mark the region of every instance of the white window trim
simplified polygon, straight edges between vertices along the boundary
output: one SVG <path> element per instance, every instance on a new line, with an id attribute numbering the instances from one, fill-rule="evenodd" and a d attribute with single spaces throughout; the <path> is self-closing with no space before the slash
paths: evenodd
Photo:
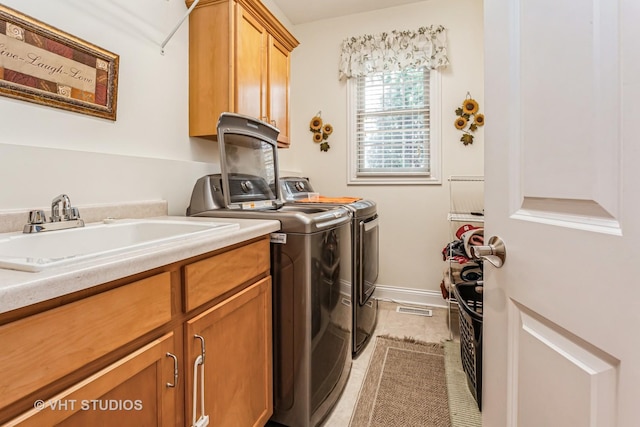
<path id="1" fill-rule="evenodd" d="M 430 176 L 401 176 L 395 175 L 387 177 L 379 176 L 357 176 L 357 144 L 355 110 L 357 93 L 355 79 L 348 79 L 347 86 L 347 114 L 348 142 L 347 165 L 348 169 L 347 176 L 347 185 L 433 185 L 442 184 L 441 169 L 441 102 L 441 73 L 431 69 L 430 79 Z"/>

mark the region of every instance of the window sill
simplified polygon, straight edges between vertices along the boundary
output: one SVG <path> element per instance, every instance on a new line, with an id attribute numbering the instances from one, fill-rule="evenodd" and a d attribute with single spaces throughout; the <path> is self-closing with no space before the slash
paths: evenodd
<path id="1" fill-rule="evenodd" d="M 443 180 L 433 177 L 383 177 L 377 176 L 375 177 L 350 177 L 348 180 L 347 185 L 441 185 Z"/>

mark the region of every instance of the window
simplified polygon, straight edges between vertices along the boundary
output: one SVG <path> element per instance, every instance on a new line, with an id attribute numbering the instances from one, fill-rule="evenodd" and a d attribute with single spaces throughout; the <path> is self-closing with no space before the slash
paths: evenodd
<path id="1" fill-rule="evenodd" d="M 440 183 L 440 143 L 437 114 L 440 109 L 438 93 L 439 85 L 439 73 L 423 67 L 406 69 L 402 71 L 378 72 L 349 79 L 349 113 L 350 117 L 349 184 L 427 184 Z"/>

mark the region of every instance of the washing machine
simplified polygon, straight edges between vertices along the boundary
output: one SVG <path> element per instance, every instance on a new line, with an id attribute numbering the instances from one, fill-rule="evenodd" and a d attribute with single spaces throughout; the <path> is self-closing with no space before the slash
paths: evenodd
<path id="1" fill-rule="evenodd" d="M 352 364 L 351 342 L 352 326 L 350 296 L 340 292 L 340 277 L 351 269 L 351 252 L 341 249 L 351 244 L 351 211 L 343 206 L 307 206 L 283 203 L 278 183 L 277 140 L 277 129 L 268 124 L 246 116 L 225 113 L 219 118 L 218 133 L 222 173 L 203 176 L 195 183 L 187 212 L 188 216 L 228 218 L 269 219 L 280 221 L 281 230 L 271 236 L 271 268 L 273 296 L 273 380 L 274 412 L 271 420 L 289 427 L 310 427 L 320 425 L 336 403 L 346 384 Z"/>

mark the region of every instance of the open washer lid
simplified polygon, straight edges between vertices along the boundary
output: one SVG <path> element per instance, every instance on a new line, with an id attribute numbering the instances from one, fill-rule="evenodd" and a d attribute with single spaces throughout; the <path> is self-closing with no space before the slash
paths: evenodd
<path id="1" fill-rule="evenodd" d="M 282 205 L 280 194 L 278 171 L 277 141 L 278 129 L 266 123 L 247 116 L 231 113 L 222 113 L 217 126 L 224 199 L 227 208 L 248 210 L 263 209 L 276 209 Z"/>

